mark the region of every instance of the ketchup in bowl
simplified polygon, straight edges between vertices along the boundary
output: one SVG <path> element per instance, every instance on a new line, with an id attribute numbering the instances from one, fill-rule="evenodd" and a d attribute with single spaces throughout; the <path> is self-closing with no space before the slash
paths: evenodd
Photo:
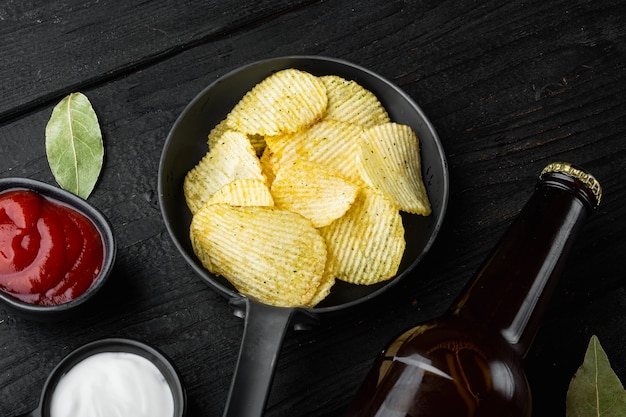
<path id="1" fill-rule="evenodd" d="M 30 190 L 21 189 L 5 190 L 0 193 L 0 290 L 25 303 L 44 306 L 52 306 L 69 302 L 87 291 L 102 270 L 104 258 L 104 248 L 103 239 L 97 228 L 87 217 L 75 209 L 59 201 Z"/>

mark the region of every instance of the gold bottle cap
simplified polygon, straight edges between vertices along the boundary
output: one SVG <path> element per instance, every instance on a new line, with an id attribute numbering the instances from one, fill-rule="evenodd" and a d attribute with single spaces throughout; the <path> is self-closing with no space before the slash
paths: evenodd
<path id="1" fill-rule="evenodd" d="M 542 171 L 540 177 L 548 173 L 556 172 L 557 173 L 562 173 L 579 180 L 591 191 L 595 198 L 596 207 L 600 204 L 602 193 L 602 189 L 600 183 L 594 176 L 583 170 L 569 163 L 563 162 L 554 162 L 545 167 Z"/>

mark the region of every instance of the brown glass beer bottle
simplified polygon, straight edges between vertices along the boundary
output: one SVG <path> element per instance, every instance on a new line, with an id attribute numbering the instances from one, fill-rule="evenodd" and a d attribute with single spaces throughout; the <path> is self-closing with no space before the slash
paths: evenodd
<path id="1" fill-rule="evenodd" d="M 593 176 L 567 163 L 553 163 L 544 169 L 532 196 L 473 278 L 467 288 L 443 317 L 410 329 L 389 344 L 379 357 L 357 393 L 347 413 L 351 417 L 531 417 L 531 395 L 521 361 L 528 351 L 567 255 L 586 218 L 599 203 L 601 196 L 601 187 Z"/>

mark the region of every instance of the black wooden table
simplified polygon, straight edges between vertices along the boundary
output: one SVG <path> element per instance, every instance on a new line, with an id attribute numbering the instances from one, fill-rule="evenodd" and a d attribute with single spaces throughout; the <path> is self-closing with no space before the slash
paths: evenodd
<path id="1" fill-rule="evenodd" d="M 12 416 L 34 408 L 47 375 L 66 354 L 86 342 L 105 337 L 133 337 L 159 348 L 171 357 L 183 375 L 188 391 L 190 416 L 221 416 L 242 336 L 243 322 L 232 314 L 226 301 L 200 280 L 178 253 L 164 227 L 157 199 L 157 167 L 167 133 L 184 106 L 209 83 L 235 67 L 268 57 L 297 54 L 337 57 L 362 65 L 392 80 L 420 104 L 438 131 L 449 162 L 451 199 L 443 228 L 435 244 L 415 273 L 386 298 L 374 301 L 358 312 L 334 318 L 308 331 L 289 330 L 281 351 L 266 416 L 340 416 L 380 348 L 401 330 L 445 311 L 529 196 L 540 168 L 557 159 L 584 165 L 601 181 L 605 191 L 602 205 L 584 229 L 526 364 L 535 399 L 535 416 L 564 415 L 567 385 L 581 362 L 590 336 L 597 334 L 619 377 L 626 382 L 626 238 L 626 183 L 623 174 L 626 163 L 626 11 L 619 0 L 438 1 L 218 1 L 0 0 L 0 177 L 19 176 L 55 183 L 45 158 L 44 131 L 53 106 L 64 96 L 78 90 L 89 97 L 99 117 L 104 137 L 106 158 L 102 175 L 89 201 L 104 212 L 114 227 L 120 245 L 114 275 L 94 313 L 75 320 L 54 324 L 29 322 L 0 307 L 0 416 Z"/>

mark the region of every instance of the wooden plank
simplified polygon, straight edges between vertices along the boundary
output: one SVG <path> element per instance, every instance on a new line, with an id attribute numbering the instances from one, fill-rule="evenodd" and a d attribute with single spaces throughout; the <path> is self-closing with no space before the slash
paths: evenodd
<path id="1" fill-rule="evenodd" d="M 89 0 L 71 1 L 53 0 L 44 2 L 28 0 L 24 1 L 4 1 L 0 3 L 0 80 L 11 80 L 11 84 L 3 83 L 0 89 L 0 121 L 58 99 L 64 95 L 124 75 L 190 47 L 236 32 L 242 28 L 304 6 L 311 0 L 284 2 L 273 0 L 230 2 L 209 2 L 201 0 L 182 1 L 152 0 L 113 1 Z"/>

